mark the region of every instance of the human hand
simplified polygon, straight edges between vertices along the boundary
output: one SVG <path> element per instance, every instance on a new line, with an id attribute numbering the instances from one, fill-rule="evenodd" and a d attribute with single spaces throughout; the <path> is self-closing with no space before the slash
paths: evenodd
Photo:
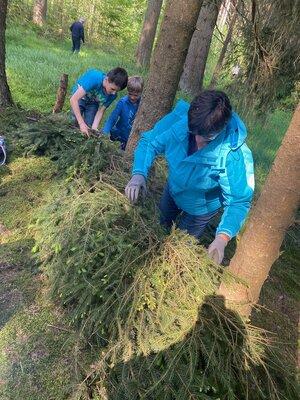
<path id="1" fill-rule="evenodd" d="M 139 196 L 140 192 L 140 190 L 144 198 L 145 196 L 147 191 L 146 186 L 146 181 L 144 176 L 140 174 L 135 174 L 128 183 L 125 189 L 125 193 L 130 202 L 134 204 L 138 201 Z"/>
<path id="2" fill-rule="evenodd" d="M 213 242 L 212 242 L 208 248 L 208 256 L 215 261 L 215 262 L 219 264 L 223 261 L 224 255 L 224 250 L 228 243 L 228 240 L 219 235 L 217 235 Z"/>
<path id="3" fill-rule="evenodd" d="M 93 138 L 98 138 L 96 139 L 100 138 L 100 137 L 103 133 L 103 132 L 97 129 L 90 129 L 89 132 L 90 137 Z"/>
<path id="4" fill-rule="evenodd" d="M 86 136 L 89 138 L 90 137 L 89 130 L 88 126 L 84 123 L 86 122 L 81 122 L 83 123 L 79 123 L 79 127 L 81 132 Z"/>

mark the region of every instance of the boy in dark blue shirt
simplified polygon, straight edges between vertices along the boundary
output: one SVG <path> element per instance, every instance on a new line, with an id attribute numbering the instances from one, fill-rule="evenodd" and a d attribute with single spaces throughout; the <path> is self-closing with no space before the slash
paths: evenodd
<path id="1" fill-rule="evenodd" d="M 117 97 L 117 92 L 124 89 L 127 85 L 128 76 L 126 70 L 120 67 L 116 67 L 109 71 L 107 75 L 101 71 L 95 70 L 89 70 L 79 78 L 72 91 L 70 102 L 72 109 L 71 117 L 77 121 L 80 129 L 85 135 L 89 136 L 88 127 L 90 125 L 92 129 L 97 130 L 105 110 Z"/>
<path id="2" fill-rule="evenodd" d="M 125 151 L 125 149 L 140 102 L 142 92 L 144 83 L 143 78 L 139 76 L 130 76 L 128 80 L 127 86 L 128 94 L 118 101 L 114 110 L 109 117 L 104 126 L 103 131 L 104 134 L 110 134 L 111 140 L 121 141 L 121 149 Z"/>

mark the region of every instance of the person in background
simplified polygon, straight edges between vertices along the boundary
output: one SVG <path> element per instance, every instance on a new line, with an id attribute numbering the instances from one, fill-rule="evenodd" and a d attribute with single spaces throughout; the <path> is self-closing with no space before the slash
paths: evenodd
<path id="1" fill-rule="evenodd" d="M 84 44 L 84 18 L 82 17 L 81 16 L 79 20 L 74 22 L 70 27 L 70 29 L 72 37 L 72 53 L 79 53 L 80 49 L 81 39 Z"/>
<path id="2" fill-rule="evenodd" d="M 115 141 L 119 141 L 121 144 L 121 149 L 125 150 L 126 146 L 135 117 L 140 103 L 144 82 L 143 78 L 140 76 L 132 76 L 128 78 L 127 89 L 127 95 L 120 99 L 117 103 L 115 108 L 107 120 L 104 126 L 103 131 L 104 134 L 110 134 L 111 140 Z"/>
<path id="3" fill-rule="evenodd" d="M 117 92 L 124 89 L 127 85 L 128 75 L 126 70 L 120 67 L 115 67 L 106 74 L 98 70 L 89 70 L 80 77 L 73 88 L 70 103 L 72 108 L 71 119 L 76 120 L 77 123 L 80 129 L 85 135 L 89 136 L 88 128 L 90 127 L 95 130 L 97 130 L 106 108 L 117 98 Z"/>
<path id="4" fill-rule="evenodd" d="M 142 135 L 135 152 L 132 176 L 124 191 L 131 202 L 136 203 L 141 192 L 146 192 L 146 180 L 149 169 L 156 156 L 164 154 L 168 164 L 168 180 L 160 201 L 161 223 L 170 228 L 175 221 L 179 228 L 198 238 L 201 236 L 209 222 L 213 219 L 220 209 L 223 208 L 222 218 L 217 229 L 215 238 L 208 248 L 208 255 L 218 263 L 222 262 L 224 255 L 224 250 L 229 240 L 236 236 L 243 224 L 250 208 L 250 204 L 254 189 L 254 170 L 251 152 L 245 142 L 247 132 L 244 124 L 237 114 L 233 112 L 227 95 L 223 92 L 206 90 L 196 96 L 190 105 L 182 100 L 178 103 L 173 111 L 157 123 L 152 130 Z"/>

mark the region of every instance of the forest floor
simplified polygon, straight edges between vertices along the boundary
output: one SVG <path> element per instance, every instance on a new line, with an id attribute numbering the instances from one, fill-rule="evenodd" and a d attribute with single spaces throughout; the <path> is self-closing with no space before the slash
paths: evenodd
<path id="1" fill-rule="evenodd" d="M 43 202 L 45 193 L 59 182 L 49 159 L 42 157 L 23 158 L 21 154 L 11 153 L 7 165 L 0 168 L 0 195 L 1 205 L 0 228 L 0 400 L 20 399 L 25 400 L 35 400 L 52 399 L 58 400 L 79 398 L 78 393 L 85 392 L 85 386 L 82 382 L 89 367 L 97 358 L 97 350 L 88 344 L 71 324 L 65 311 L 58 307 L 49 300 L 46 277 L 38 271 L 38 267 L 34 254 L 34 218 L 35 212 Z M 299 366 L 299 351 L 298 340 L 300 295 L 298 273 L 300 265 L 299 232 L 299 225 L 295 224 L 288 232 L 282 250 L 282 254 L 274 266 L 261 294 L 259 306 L 253 314 L 252 323 L 269 331 L 274 338 L 274 351 L 280 350 L 283 355 L 283 364 L 295 372 Z"/>
<path id="2" fill-rule="evenodd" d="M 50 160 L 45 157 L 25 157 L 14 149 L 9 154 L 7 165 L 0 167 L 0 400 L 49 400 L 80 399 L 89 399 L 89 391 L 84 382 L 85 375 L 99 355 L 99 350 L 86 341 L 71 323 L 67 311 L 49 301 L 47 277 L 40 273 L 35 253 L 35 213 L 43 203 L 47 192 L 56 187 L 59 182 Z M 118 64 L 120 55 L 86 48 L 79 57 L 71 57 L 67 47 L 39 38 L 28 29 L 21 29 L 14 25 L 7 30 L 7 63 L 10 74 L 10 85 L 15 102 L 37 113 L 50 113 L 52 107 L 60 74 L 67 71 L 72 84 L 82 72 L 90 68 L 100 68 L 105 71 Z M 252 316 L 252 323 L 269 331 L 274 338 L 274 351 L 280 350 L 284 367 L 289 368 L 295 373 L 299 367 L 299 334 L 300 284 L 299 278 L 300 256 L 300 226 L 296 223 L 289 230 L 283 243 L 281 256 L 274 265 L 261 293 L 259 306 Z M 257 189 L 259 193 L 287 126 L 290 116 L 281 111 L 269 122 L 268 131 L 257 129 L 249 124 L 249 140 L 256 164 Z M 9 138 L 9 133 L 22 123 L 36 119 L 32 112 L 0 114 L 0 133 Z M 128 69 L 133 74 L 140 73 L 131 63 Z M 226 255 L 228 263 L 233 249 L 232 245 Z"/>

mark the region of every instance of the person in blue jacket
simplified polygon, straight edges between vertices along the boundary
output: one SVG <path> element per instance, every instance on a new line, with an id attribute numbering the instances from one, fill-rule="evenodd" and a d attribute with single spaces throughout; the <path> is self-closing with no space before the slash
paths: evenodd
<path id="1" fill-rule="evenodd" d="M 106 122 L 103 129 L 103 134 L 110 134 L 111 141 L 112 140 L 121 142 L 121 149 L 125 150 L 126 146 L 132 127 L 140 102 L 144 81 L 141 76 L 131 76 L 128 78 L 127 89 L 128 94 L 119 100 L 114 110 L 109 117 Z"/>
<path id="2" fill-rule="evenodd" d="M 98 70 L 89 70 L 80 77 L 76 83 L 72 91 L 72 95 L 70 99 L 70 103 L 72 108 L 71 118 L 76 120 L 80 129 L 85 135 L 89 136 L 88 127 L 90 126 L 92 129 L 97 130 L 106 108 L 117 98 L 117 92 L 124 89 L 127 85 L 128 77 L 127 71 L 119 66 L 111 70 L 106 74 Z"/>
<path id="3" fill-rule="evenodd" d="M 79 53 L 80 49 L 80 47 L 81 39 L 84 44 L 84 18 L 82 17 L 81 16 L 79 20 L 74 22 L 70 27 L 70 29 L 72 37 L 72 52 L 75 53 Z"/>
<path id="4" fill-rule="evenodd" d="M 223 211 L 221 220 L 217 229 L 215 238 L 208 248 L 208 255 L 218 263 L 222 262 L 224 255 L 224 250 L 229 240 L 238 234 L 246 218 L 254 189 L 254 172 L 252 155 L 245 141 L 247 135 L 245 125 L 236 113 L 232 112 L 232 108 L 226 94 L 221 91 L 207 91 L 200 93 L 190 105 L 182 100 L 178 103 L 174 110 L 157 123 L 152 130 L 143 134 L 135 151 L 133 169 L 133 175 L 126 187 L 125 192 L 129 200 L 134 203 L 138 201 L 140 192 L 146 192 L 146 182 L 148 171 L 156 156 L 164 154 L 168 164 L 168 180 L 160 201 L 161 222 L 169 227 L 176 221 L 178 227 L 199 238 L 207 225 L 222 207 Z"/>

